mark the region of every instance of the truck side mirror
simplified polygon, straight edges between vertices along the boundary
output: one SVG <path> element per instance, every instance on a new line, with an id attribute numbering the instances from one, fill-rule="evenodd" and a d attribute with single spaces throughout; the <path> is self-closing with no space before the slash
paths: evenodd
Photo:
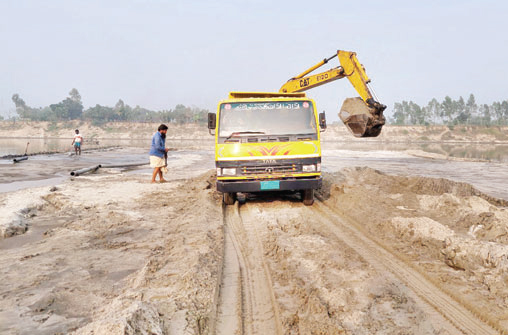
<path id="1" fill-rule="evenodd" d="M 323 131 L 327 128 L 325 112 L 323 112 L 319 114 L 319 125 L 321 129 L 321 131 Z"/>
<path id="2" fill-rule="evenodd" d="M 208 126 L 209 132 L 211 135 L 210 130 L 215 130 L 216 128 L 216 113 L 208 113 Z"/>

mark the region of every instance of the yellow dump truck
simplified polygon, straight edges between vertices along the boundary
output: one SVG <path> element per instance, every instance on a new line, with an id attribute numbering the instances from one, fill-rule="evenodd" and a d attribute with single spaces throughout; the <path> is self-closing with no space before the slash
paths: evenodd
<path id="1" fill-rule="evenodd" d="M 215 159 L 217 174 L 217 190 L 223 193 L 223 200 L 226 205 L 234 204 L 238 192 L 247 193 L 270 191 L 292 191 L 299 192 L 305 205 L 312 205 L 314 198 L 314 190 L 321 187 L 321 154 L 320 133 L 326 129 L 325 113 L 318 113 L 316 103 L 305 95 L 304 91 L 340 78 L 347 77 L 360 94 L 360 98 L 346 99 L 339 114 L 344 123 L 356 137 L 370 137 L 378 135 L 384 122 L 383 111 L 385 106 L 380 104 L 373 96 L 367 85 L 369 81 L 361 64 L 357 61 L 355 52 L 338 51 L 336 55 L 322 61 L 284 84 L 278 92 L 231 92 L 228 98 L 219 102 L 217 112 L 208 114 L 208 129 L 215 134 Z M 326 63 L 337 55 L 342 65 L 316 75 L 306 76 L 311 72 Z"/>

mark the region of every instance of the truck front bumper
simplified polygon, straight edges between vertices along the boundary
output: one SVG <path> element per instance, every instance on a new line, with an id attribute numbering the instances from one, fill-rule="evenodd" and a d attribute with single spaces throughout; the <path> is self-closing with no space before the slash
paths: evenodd
<path id="1" fill-rule="evenodd" d="M 264 181 L 252 181 L 248 180 L 234 181 L 227 181 L 221 180 L 217 181 L 217 191 L 225 193 L 240 192 L 254 192 L 269 191 L 292 190 L 317 189 L 322 187 L 322 177 L 316 178 L 286 179 L 282 180 L 268 181 L 269 184 L 262 184 L 268 182 Z"/>

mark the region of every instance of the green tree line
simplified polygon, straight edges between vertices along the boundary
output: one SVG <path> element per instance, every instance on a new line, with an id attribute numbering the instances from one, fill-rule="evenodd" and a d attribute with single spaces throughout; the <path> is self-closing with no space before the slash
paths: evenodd
<path id="1" fill-rule="evenodd" d="M 12 100 L 16 107 L 16 111 L 20 118 L 37 121 L 54 121 L 83 120 L 90 121 L 95 124 L 101 124 L 112 121 L 151 122 L 161 122 L 182 124 L 191 123 L 206 124 L 208 110 L 192 107 L 187 107 L 181 104 L 176 105 L 174 109 L 154 111 L 138 106 L 132 107 L 126 104 L 120 99 L 113 107 L 96 104 L 93 108 L 84 109 L 78 89 L 73 88 L 69 93 L 68 97 L 60 102 L 46 107 L 36 108 L 28 106 L 22 98 L 17 94 L 12 95 Z"/>
<path id="2" fill-rule="evenodd" d="M 441 103 L 435 97 L 424 106 L 420 106 L 412 101 L 404 101 L 395 103 L 394 108 L 393 118 L 390 120 L 392 124 L 403 125 L 434 125 L 438 124 L 451 125 L 482 125 L 486 126 L 493 125 L 508 125 L 508 100 L 500 102 L 494 102 L 491 104 L 477 104 L 474 95 L 470 94 L 469 98 L 465 101 L 462 96 L 457 100 L 452 99 L 447 95 Z"/>

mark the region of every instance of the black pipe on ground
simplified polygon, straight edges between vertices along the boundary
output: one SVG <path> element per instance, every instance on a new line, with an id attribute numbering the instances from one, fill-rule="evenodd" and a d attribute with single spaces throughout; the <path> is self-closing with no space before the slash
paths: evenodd
<path id="1" fill-rule="evenodd" d="M 130 167 L 146 165 L 151 164 L 148 162 L 144 162 L 142 163 L 130 163 L 126 164 L 110 165 L 101 165 L 101 168 L 115 168 Z"/>
<path id="2" fill-rule="evenodd" d="M 99 165 L 87 168 L 84 168 L 79 170 L 71 171 L 70 174 L 72 176 L 78 176 L 82 174 L 90 172 L 94 172 L 101 168 L 101 167 L 100 163 Z"/>
<path id="3" fill-rule="evenodd" d="M 28 156 L 24 156 L 22 157 L 18 157 L 13 159 L 13 162 L 16 163 L 21 161 L 28 160 Z"/>

